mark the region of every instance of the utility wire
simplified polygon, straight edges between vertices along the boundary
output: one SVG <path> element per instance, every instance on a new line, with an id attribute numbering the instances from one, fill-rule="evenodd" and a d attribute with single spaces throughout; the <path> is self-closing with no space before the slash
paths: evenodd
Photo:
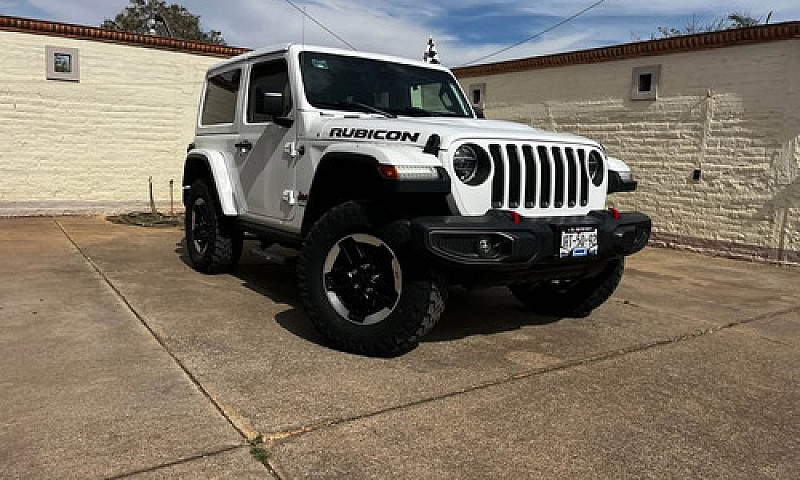
<path id="1" fill-rule="evenodd" d="M 303 15 L 308 18 L 328 33 L 346 45 L 353 50 L 357 50 L 355 47 L 340 36 L 331 30 L 315 18 L 302 9 L 291 0 L 285 0 L 286 2 Z"/>
<path id="2" fill-rule="evenodd" d="M 575 14 L 551 26 L 544 30 L 511 45 L 484 56 L 478 58 L 461 65 L 463 67 L 486 59 L 498 55 L 532 40 L 563 25 L 605 2 L 605 0 L 600 0 L 587 7 Z"/>

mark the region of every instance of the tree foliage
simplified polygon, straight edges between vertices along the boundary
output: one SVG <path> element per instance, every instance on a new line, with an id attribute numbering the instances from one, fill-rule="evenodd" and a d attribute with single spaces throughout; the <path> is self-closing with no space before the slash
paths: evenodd
<path id="1" fill-rule="evenodd" d="M 699 23 L 695 17 L 682 28 L 667 27 L 663 26 L 657 27 L 657 31 L 650 34 L 650 40 L 669 38 L 679 36 L 733 29 L 756 26 L 764 23 L 761 19 L 753 17 L 747 14 L 739 12 L 733 12 L 721 18 L 716 19 L 707 24 Z M 635 40 L 641 40 L 641 36 L 633 35 Z"/>
<path id="2" fill-rule="evenodd" d="M 175 4 L 168 4 L 163 0 L 130 0 L 130 4 L 112 19 L 105 19 L 100 26 L 104 28 L 142 34 L 154 34 L 216 44 L 225 45 L 226 43 L 220 32 L 212 30 L 206 32 L 202 30 L 199 15 L 194 15 L 181 5 Z"/>

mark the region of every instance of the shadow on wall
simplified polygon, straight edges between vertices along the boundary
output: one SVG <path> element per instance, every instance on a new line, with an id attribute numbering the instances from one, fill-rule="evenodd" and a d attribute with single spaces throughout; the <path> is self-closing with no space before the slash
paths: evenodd
<path id="1" fill-rule="evenodd" d="M 762 210 L 765 214 L 775 216 L 777 224 L 778 245 L 774 254 L 774 258 L 779 261 L 800 263 L 800 238 L 798 234 L 799 218 L 791 216 L 790 212 L 797 212 L 800 207 L 800 176 L 797 176 L 792 183 L 784 186 L 775 194 L 771 201 L 764 205 Z"/>

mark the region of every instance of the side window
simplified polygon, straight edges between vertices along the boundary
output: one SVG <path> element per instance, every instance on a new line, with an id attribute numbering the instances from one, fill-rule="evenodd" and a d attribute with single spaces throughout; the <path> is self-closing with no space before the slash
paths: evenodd
<path id="1" fill-rule="evenodd" d="M 271 121 L 276 117 L 288 116 L 292 109 L 292 101 L 288 75 L 288 68 L 285 60 L 277 60 L 254 65 L 251 72 L 248 94 L 247 123 L 262 123 Z"/>
<path id="2" fill-rule="evenodd" d="M 207 126 L 233 123 L 235 118 L 236 104 L 239 88 L 241 73 L 241 69 L 236 69 L 208 78 L 201 118 L 201 125 Z"/>

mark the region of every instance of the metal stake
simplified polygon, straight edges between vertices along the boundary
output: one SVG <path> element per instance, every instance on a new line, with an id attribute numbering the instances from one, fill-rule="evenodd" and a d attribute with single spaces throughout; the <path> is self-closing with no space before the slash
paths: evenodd
<path id="1" fill-rule="evenodd" d="M 153 189 L 152 176 L 150 176 L 149 179 L 149 191 L 150 209 L 152 214 L 155 215 L 157 212 L 154 200 L 153 193 Z"/>

